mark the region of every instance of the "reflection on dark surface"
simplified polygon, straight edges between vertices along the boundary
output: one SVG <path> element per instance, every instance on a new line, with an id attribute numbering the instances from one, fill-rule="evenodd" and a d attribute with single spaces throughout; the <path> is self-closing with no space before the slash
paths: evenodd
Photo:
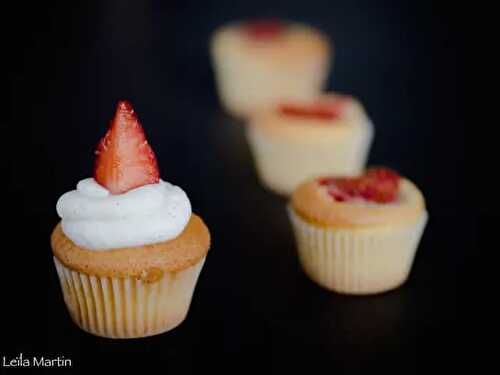
<path id="1" fill-rule="evenodd" d="M 217 151 L 225 161 L 230 160 L 226 174 L 225 181 L 234 177 L 236 181 L 245 181 L 247 183 L 226 191 L 227 200 L 240 202 L 233 209 L 232 215 L 240 223 L 239 230 L 243 239 L 252 239 L 252 247 L 242 246 L 234 249 L 242 263 L 241 273 L 242 295 L 246 296 L 254 314 L 268 325 L 271 338 L 277 335 L 280 347 L 284 343 L 292 347 L 299 342 L 318 356 L 330 352 L 335 353 L 335 360 L 348 367 L 357 365 L 343 362 L 352 360 L 352 352 L 367 360 L 378 351 L 400 350 L 400 337 L 415 336 L 412 327 L 405 327 L 405 322 L 417 319 L 408 302 L 412 289 L 404 287 L 381 295 L 362 297 L 340 295 L 321 288 L 308 279 L 301 269 L 296 254 L 292 230 L 285 209 L 287 199 L 276 195 L 259 186 L 245 138 L 242 123 L 224 116 L 216 116 L 212 130 Z M 416 361 L 411 355 L 406 361 Z M 274 350 L 281 354 L 284 348 Z M 262 233 L 264 227 L 267 234 Z"/>

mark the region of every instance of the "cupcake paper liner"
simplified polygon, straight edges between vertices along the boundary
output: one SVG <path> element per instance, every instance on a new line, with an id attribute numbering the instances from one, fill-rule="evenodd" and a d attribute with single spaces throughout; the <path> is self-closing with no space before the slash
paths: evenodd
<path id="1" fill-rule="evenodd" d="M 262 77 L 262 73 L 257 71 L 241 69 L 242 70 L 218 68 L 216 71 L 218 93 L 222 104 L 226 111 L 236 116 L 241 117 L 247 116 L 254 112 L 268 108 L 284 98 L 288 98 L 298 100 L 305 100 L 313 98 L 320 92 L 323 84 L 325 73 L 321 71 L 306 72 L 297 82 L 297 76 L 289 75 L 282 77 L 269 73 Z"/>
<path id="2" fill-rule="evenodd" d="M 74 322 L 82 329 L 94 335 L 111 338 L 129 338 L 149 336 L 165 332 L 178 326 L 186 317 L 197 280 L 204 263 L 205 257 L 194 265 L 178 272 L 166 272 L 158 281 L 150 283 L 134 278 L 100 277 L 86 274 L 69 269 L 54 256 L 54 260 L 66 305 Z"/>
<path id="3" fill-rule="evenodd" d="M 374 131 L 373 125 L 371 121 L 362 133 L 353 134 L 350 138 L 327 144 L 307 143 L 302 144 L 295 141 L 288 141 L 270 136 L 258 130 L 251 127 L 246 132 L 247 139 L 254 158 L 257 172 L 263 185 L 276 193 L 283 195 L 289 195 L 301 183 L 310 178 L 323 175 L 357 175 L 363 171 L 373 137 Z"/>
<path id="4" fill-rule="evenodd" d="M 322 90 L 328 74 L 330 62 L 325 61 L 318 61 L 314 64 L 307 65 L 299 69 L 299 75 L 296 69 L 290 71 L 279 66 L 263 66 L 261 62 L 237 59 L 235 62 L 233 55 L 214 53 L 212 57 L 218 94 L 222 104 L 226 111 L 238 117 L 244 117 L 256 111 L 267 109 L 285 98 L 291 100 L 306 100 L 311 99 L 318 95 Z"/>
<path id="5" fill-rule="evenodd" d="M 309 223 L 296 214 L 290 206 L 288 210 L 295 234 L 300 262 L 306 274 L 318 284 L 330 290 L 347 294 L 370 294 L 382 292 L 398 287 L 405 282 L 410 272 L 417 248 L 428 218 L 426 211 L 417 222 L 407 225 L 360 228 L 348 228 L 322 227 Z"/>

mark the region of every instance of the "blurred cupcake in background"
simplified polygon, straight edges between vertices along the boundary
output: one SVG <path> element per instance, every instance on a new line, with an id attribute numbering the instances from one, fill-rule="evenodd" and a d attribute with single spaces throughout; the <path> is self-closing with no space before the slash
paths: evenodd
<path id="1" fill-rule="evenodd" d="M 314 97 L 323 89 L 330 68 L 332 56 L 332 48 L 328 39 L 318 30 L 303 24 L 286 22 L 278 19 L 264 19 L 252 21 L 232 23 L 216 30 L 211 39 L 211 52 L 219 95 L 224 108 L 233 115 L 240 117 L 267 108 L 282 99 L 305 100 Z"/>
<path id="2" fill-rule="evenodd" d="M 348 294 L 370 294 L 382 292 L 395 288 L 404 283 L 410 272 L 417 248 L 428 218 L 423 195 L 413 183 L 387 168 L 373 168 L 367 170 L 364 174 L 356 177 L 327 176 L 312 179 L 300 185 L 293 193 L 288 209 L 296 237 L 300 262 L 307 275 L 318 284 L 330 290 Z"/>
<path id="3" fill-rule="evenodd" d="M 247 138 L 254 156 L 257 170 L 263 185 L 277 193 L 288 195 L 303 181 L 312 177 L 325 174 L 340 175 L 355 175 L 360 173 L 364 168 L 368 153 L 373 137 L 374 129 L 361 104 L 351 96 L 329 93 L 310 100 L 286 100 L 265 111 L 260 112 L 251 117 L 247 130 Z"/>

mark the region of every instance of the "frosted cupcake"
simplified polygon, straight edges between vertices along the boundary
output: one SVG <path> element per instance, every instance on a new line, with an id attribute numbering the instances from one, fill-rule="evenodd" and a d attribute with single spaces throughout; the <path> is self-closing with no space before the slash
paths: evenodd
<path id="1" fill-rule="evenodd" d="M 258 113 L 252 118 L 247 129 L 247 136 L 256 164 L 257 171 L 263 184 L 276 193 L 288 195 L 304 180 L 323 174 L 342 175 L 355 175 L 360 173 L 364 168 L 368 153 L 373 137 L 374 129 L 361 104 L 354 97 L 330 93 L 308 101 L 284 101 L 269 110 Z"/>
<path id="2" fill-rule="evenodd" d="M 209 232 L 201 218 L 191 212 L 190 200 L 182 189 L 160 179 L 156 158 L 145 137 L 142 127 L 129 103 L 122 100 L 118 105 L 115 116 L 106 134 L 97 147 L 94 175 L 77 183 L 77 189 L 64 194 L 57 202 L 57 211 L 62 220 L 53 231 L 51 241 L 55 263 L 66 305 L 74 322 L 84 330 L 95 335 L 112 338 L 128 338 L 149 336 L 168 331 L 181 323 L 187 314 L 197 279 L 205 260 L 210 242 Z"/>
<path id="3" fill-rule="evenodd" d="M 312 179 L 300 185 L 293 193 L 289 207 L 289 213 L 296 237 L 300 262 L 305 272 L 314 281 L 327 289 L 346 294 L 373 294 L 393 289 L 404 283 L 410 272 L 416 251 L 428 217 L 423 196 L 414 184 L 391 170 L 383 168 L 368 169 L 361 177 L 324 177 Z"/>
<path id="4" fill-rule="evenodd" d="M 331 63 L 332 48 L 326 37 L 319 31 L 303 24 L 282 22 L 276 18 L 246 22 L 233 23 L 217 29 L 211 40 L 211 52 L 219 95 L 223 105 L 227 111 L 236 116 L 246 116 L 253 112 L 267 108 L 280 100 L 287 99 L 305 100 L 315 96 L 323 89 Z"/>

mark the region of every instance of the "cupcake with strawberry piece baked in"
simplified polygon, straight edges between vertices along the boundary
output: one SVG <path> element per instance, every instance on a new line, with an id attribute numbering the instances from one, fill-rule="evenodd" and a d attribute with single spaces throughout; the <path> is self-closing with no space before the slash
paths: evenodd
<path id="1" fill-rule="evenodd" d="M 334 93 L 328 93 L 306 101 L 289 100 L 283 101 L 268 110 L 260 112 L 252 116 L 246 131 L 248 141 L 255 160 L 257 171 L 264 186 L 279 194 L 289 195 L 302 182 L 312 177 L 325 174 L 338 175 L 357 175 L 363 171 L 375 130 L 361 103 L 351 96 Z"/>
<path id="2" fill-rule="evenodd" d="M 403 284 L 409 275 L 417 248 L 428 218 L 423 195 L 411 181 L 386 168 L 371 168 L 361 175 L 356 177 L 324 176 L 312 179 L 300 185 L 293 193 L 288 209 L 297 242 L 299 259 L 304 270 L 311 279 L 327 289 L 346 294 L 373 294 L 393 289 Z"/>
<path id="3" fill-rule="evenodd" d="M 211 38 L 211 54 L 219 96 L 224 107 L 231 114 L 240 117 L 268 108 L 280 100 L 287 99 L 305 100 L 313 97 L 320 93 L 325 84 L 331 64 L 333 49 L 329 40 L 319 31 L 307 25 L 272 18 L 230 23 L 216 30 Z"/>
<path id="4" fill-rule="evenodd" d="M 191 211 L 190 201 L 182 189 L 160 179 L 156 157 L 129 101 L 120 101 L 108 130 L 97 146 L 94 172 L 94 176 L 80 181 L 76 189 L 61 196 L 57 203 L 57 211 L 62 220 L 52 232 L 51 243 L 56 267 L 66 305 L 74 322 L 84 330 L 95 335 L 112 338 L 129 338 L 149 336 L 168 331 L 181 323 L 187 314 L 195 286 L 210 246 L 210 234 L 202 219 Z"/>

